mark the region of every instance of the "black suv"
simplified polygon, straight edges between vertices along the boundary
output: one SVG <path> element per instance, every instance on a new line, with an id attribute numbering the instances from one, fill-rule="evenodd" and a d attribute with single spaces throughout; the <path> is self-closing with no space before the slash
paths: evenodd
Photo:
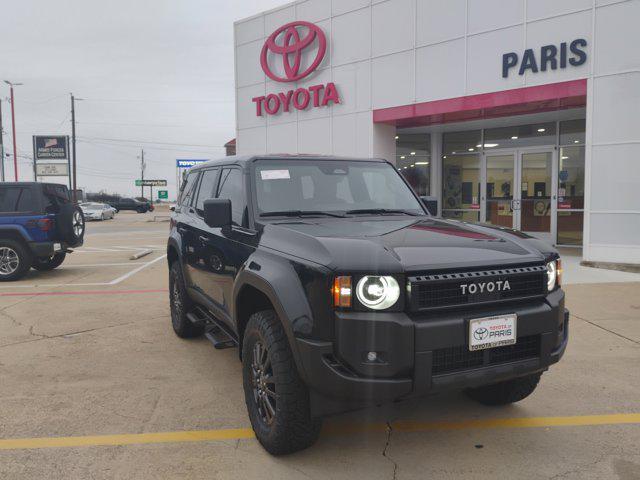
<path id="1" fill-rule="evenodd" d="M 0 183 L 0 281 L 16 280 L 24 276 L 31 267 L 38 270 L 51 270 L 62 264 L 69 249 L 82 245 L 85 231 L 85 223 L 82 210 L 71 201 L 66 185 L 31 182 L 21 182 L 9 183 Z"/>
<path id="2" fill-rule="evenodd" d="M 145 213 L 151 211 L 153 211 L 153 207 L 149 201 L 141 201 L 137 199 L 129 198 L 121 198 L 116 201 L 110 202 L 110 205 L 118 212 L 121 210 L 128 210 L 135 211 L 138 213 Z"/>
<path id="3" fill-rule="evenodd" d="M 568 317 L 560 284 L 561 271 L 559 255 L 551 246 L 517 231 L 432 217 L 393 165 L 383 160 L 296 156 L 237 156 L 192 167 L 184 182 L 172 217 L 168 249 L 171 318 L 173 327 L 179 337 L 207 336 L 219 349 L 238 345 L 243 368 L 243 384 L 250 421 L 258 439 L 271 454 L 289 453 L 310 446 L 318 437 L 322 416 L 350 409 L 408 398 L 448 389 L 465 389 L 472 398 L 492 406 L 522 400 L 534 391 L 542 373 L 562 357 L 568 341 Z"/>

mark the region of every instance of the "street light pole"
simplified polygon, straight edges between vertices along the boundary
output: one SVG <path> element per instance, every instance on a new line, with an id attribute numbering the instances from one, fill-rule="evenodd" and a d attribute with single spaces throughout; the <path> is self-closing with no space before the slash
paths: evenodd
<path id="1" fill-rule="evenodd" d="M 76 179 L 77 175 L 76 164 L 76 143 L 75 120 L 75 99 L 73 94 L 71 94 L 71 111 L 72 133 L 72 176 L 73 178 L 72 182 L 73 197 L 74 204 L 77 200 L 77 186 Z"/>
<path id="2" fill-rule="evenodd" d="M 4 150 L 3 136 L 4 132 L 3 133 L 2 118 L 2 103 L 0 99 L 0 158 L 0 169 L 1 181 L 3 182 L 5 181 L 4 158 L 5 157 Z"/>
<path id="3" fill-rule="evenodd" d="M 14 167 L 14 171 L 15 181 L 18 182 L 17 152 L 17 144 L 15 126 L 15 107 L 14 90 L 14 86 L 22 85 L 22 83 L 14 83 L 4 80 L 4 82 L 10 86 L 10 97 L 11 107 L 12 125 L 13 145 Z"/>
<path id="4" fill-rule="evenodd" d="M 144 184 L 143 186 L 144 180 L 144 173 L 146 165 L 145 166 L 144 157 L 144 151 L 142 148 L 141 153 L 141 181 L 142 179 L 141 188 L 141 198 L 144 198 Z"/>

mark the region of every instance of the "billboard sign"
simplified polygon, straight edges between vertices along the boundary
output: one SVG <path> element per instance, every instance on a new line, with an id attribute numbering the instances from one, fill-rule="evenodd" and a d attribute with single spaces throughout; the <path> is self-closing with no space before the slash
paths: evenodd
<path id="1" fill-rule="evenodd" d="M 209 161 L 208 159 L 177 159 L 176 162 L 176 167 L 179 168 L 190 168 L 196 165 Z"/>
<path id="2" fill-rule="evenodd" d="M 68 138 L 65 136 L 43 136 L 35 135 L 33 139 L 34 156 L 36 161 L 43 160 L 68 160 L 69 158 Z"/>
<path id="3" fill-rule="evenodd" d="M 144 179 L 142 180 L 139 179 L 135 180 L 135 186 L 150 187 L 162 187 L 167 186 L 167 180 L 155 179 Z"/>
<path id="4" fill-rule="evenodd" d="M 68 163 L 36 163 L 36 176 L 68 176 L 69 174 Z"/>

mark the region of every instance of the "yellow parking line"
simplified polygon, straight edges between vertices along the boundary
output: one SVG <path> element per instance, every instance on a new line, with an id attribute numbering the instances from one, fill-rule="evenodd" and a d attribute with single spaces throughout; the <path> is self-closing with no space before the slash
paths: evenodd
<path id="1" fill-rule="evenodd" d="M 97 446 L 116 446 L 138 444 L 176 443 L 247 439 L 255 437 L 250 428 L 239 429 L 226 429 L 127 434 L 84 436 L 0 439 L 0 450 L 55 448 Z M 640 424 L 640 413 L 628 413 L 626 414 L 616 414 L 550 417 L 498 418 L 452 422 L 428 422 L 398 421 L 392 423 L 393 432 L 419 432 L 435 430 L 444 430 L 547 427 Z M 387 430 L 387 424 L 374 424 L 328 425 L 324 431 L 329 434 L 338 434 L 380 432 Z"/>

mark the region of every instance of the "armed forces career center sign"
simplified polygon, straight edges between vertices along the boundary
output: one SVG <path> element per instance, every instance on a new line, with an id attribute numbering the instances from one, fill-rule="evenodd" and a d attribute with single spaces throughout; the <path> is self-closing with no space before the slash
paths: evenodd
<path id="1" fill-rule="evenodd" d="M 68 137 L 64 136 L 33 136 L 34 155 L 36 161 L 43 160 L 65 160 L 69 159 Z"/>

